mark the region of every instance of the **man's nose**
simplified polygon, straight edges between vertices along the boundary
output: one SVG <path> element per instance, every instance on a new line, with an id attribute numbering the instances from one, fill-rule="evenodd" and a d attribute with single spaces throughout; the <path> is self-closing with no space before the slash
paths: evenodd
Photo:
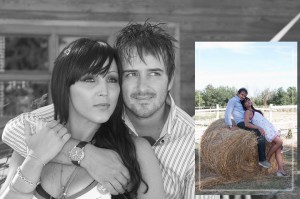
<path id="1" fill-rule="evenodd" d="M 140 91 L 146 90 L 148 87 L 149 83 L 146 77 L 139 76 L 138 87 Z"/>

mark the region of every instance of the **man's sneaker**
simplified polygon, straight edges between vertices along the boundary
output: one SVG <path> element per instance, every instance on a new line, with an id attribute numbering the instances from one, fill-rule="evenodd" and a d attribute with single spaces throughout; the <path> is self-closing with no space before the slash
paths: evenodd
<path id="1" fill-rule="evenodd" d="M 260 160 L 259 165 L 265 168 L 270 168 L 271 166 L 271 165 L 266 159 L 265 161 L 261 161 Z"/>

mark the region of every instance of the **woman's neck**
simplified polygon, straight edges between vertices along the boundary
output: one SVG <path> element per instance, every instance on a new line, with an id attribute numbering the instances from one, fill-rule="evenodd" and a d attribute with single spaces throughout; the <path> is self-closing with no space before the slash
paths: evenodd
<path id="1" fill-rule="evenodd" d="M 252 111 L 254 110 L 250 107 L 249 107 L 246 109 Z"/>
<path id="2" fill-rule="evenodd" d="M 98 129 L 100 128 L 101 124 L 98 124 L 87 120 L 83 120 L 81 117 L 80 119 L 75 117 L 69 116 L 69 120 L 66 126 L 68 130 L 71 135 L 71 137 L 77 140 L 82 141 L 91 141 Z"/>

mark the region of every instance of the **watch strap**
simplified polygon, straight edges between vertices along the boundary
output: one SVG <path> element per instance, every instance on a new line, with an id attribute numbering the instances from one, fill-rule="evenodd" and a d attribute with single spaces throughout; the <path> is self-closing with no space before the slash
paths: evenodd
<path id="1" fill-rule="evenodd" d="M 87 144 L 89 143 L 85 141 L 81 141 L 73 148 L 80 148 L 80 149 L 84 148 L 86 144 Z M 80 160 L 78 161 L 71 160 L 73 161 L 71 161 L 74 165 L 79 166 L 80 166 Z"/>
<path id="2" fill-rule="evenodd" d="M 85 141 L 80 141 L 76 146 L 76 147 L 81 148 L 82 148 L 87 144 L 89 143 Z"/>

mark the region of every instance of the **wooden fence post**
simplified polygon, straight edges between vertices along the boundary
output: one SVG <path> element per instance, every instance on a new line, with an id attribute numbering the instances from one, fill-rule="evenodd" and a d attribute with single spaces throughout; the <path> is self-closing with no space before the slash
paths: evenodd
<path id="1" fill-rule="evenodd" d="M 270 104 L 269 107 L 269 121 L 272 122 L 272 108 L 273 104 Z"/>
<path id="2" fill-rule="evenodd" d="M 219 104 L 216 105 L 217 112 L 216 119 L 219 119 L 220 115 Z"/>

